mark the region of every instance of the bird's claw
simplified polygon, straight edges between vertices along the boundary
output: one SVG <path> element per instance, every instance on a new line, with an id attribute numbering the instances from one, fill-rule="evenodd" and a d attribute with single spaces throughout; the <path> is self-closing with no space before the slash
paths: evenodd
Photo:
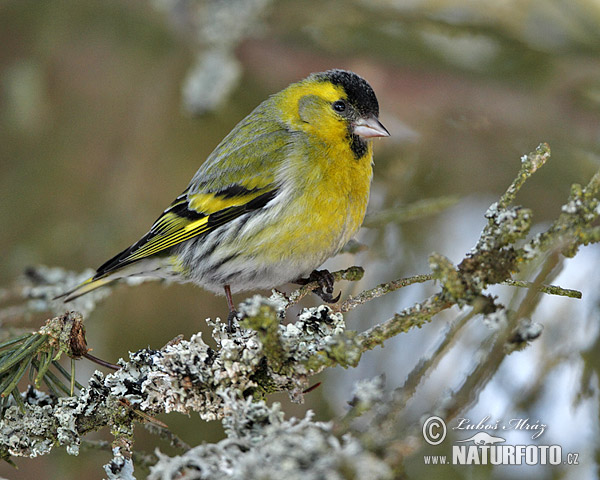
<path id="1" fill-rule="evenodd" d="M 318 282 L 319 288 L 312 291 L 327 303 L 337 303 L 341 296 L 341 292 L 335 297 L 333 297 L 334 287 L 334 276 L 327 270 L 314 270 L 307 279 L 301 279 L 296 283 L 305 284 L 313 282 Z"/>

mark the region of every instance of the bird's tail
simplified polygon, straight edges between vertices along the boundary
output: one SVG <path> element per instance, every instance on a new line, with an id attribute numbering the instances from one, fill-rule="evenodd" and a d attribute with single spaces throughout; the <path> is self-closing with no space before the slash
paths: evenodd
<path id="1" fill-rule="evenodd" d="M 89 278 L 73 289 L 55 298 L 55 299 L 64 298 L 64 303 L 69 302 L 100 287 L 107 285 L 122 278 L 131 277 L 173 278 L 170 272 L 173 272 L 174 262 L 178 260 L 174 257 L 160 257 L 158 258 L 142 259 L 132 264 L 123 266 L 119 266 L 107 272 L 97 271 L 95 275 Z M 161 275 L 162 270 L 165 274 Z"/>
<path id="2" fill-rule="evenodd" d="M 65 303 L 69 302 L 77 298 L 98 288 L 108 284 L 115 280 L 115 278 L 106 277 L 94 279 L 94 277 L 91 277 L 79 285 L 75 288 L 59 296 L 55 297 L 55 299 L 64 298 Z"/>

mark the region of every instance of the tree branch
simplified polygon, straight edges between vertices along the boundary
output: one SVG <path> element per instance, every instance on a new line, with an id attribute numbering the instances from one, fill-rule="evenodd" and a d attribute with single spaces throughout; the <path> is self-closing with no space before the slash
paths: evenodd
<path id="1" fill-rule="evenodd" d="M 301 468 L 301 458 L 319 458 L 310 467 L 317 477 L 332 472 L 352 471 L 357 478 L 393 478 L 402 467 L 402 455 L 397 452 L 406 432 L 395 427 L 408 398 L 417 387 L 420 380 L 439 360 L 457 334 L 475 316 L 481 314 L 498 328 L 485 357 L 441 409 L 448 419 L 472 403 L 508 354 L 540 335 L 541 327 L 528 320 L 542 293 L 576 296 L 580 293 L 546 283 L 562 256 L 574 256 L 579 246 L 598 241 L 600 171 L 585 188 L 575 185 L 559 217 L 548 229 L 527 241 L 532 215 L 528 209 L 511 205 L 520 188 L 550 157 L 549 147 L 544 144 L 522 159 L 519 174 L 499 200 L 486 211 L 488 222 L 475 246 L 456 267 L 445 256 L 435 253 L 429 257 L 432 273 L 387 282 L 348 299 L 333 309 L 325 305 L 304 309 L 295 322 L 282 325 L 287 309 L 319 285 L 309 283 L 288 296 L 276 291 L 269 299 L 256 295 L 239 305 L 240 323 L 231 335 L 221 321 L 209 322 L 217 348 L 212 350 L 198 333 L 188 340 L 177 338 L 159 350 L 145 349 L 130 354 L 128 361 L 119 361 L 120 370 L 105 376 L 97 371 L 76 396 L 54 398 L 32 388 L 8 404 L 0 425 L 0 451 L 4 458 L 45 454 L 58 445 L 76 455 L 86 433 L 109 425 L 115 438 L 112 444 L 113 459 L 105 468 L 110 478 L 133 478 L 132 448 L 134 424 L 152 422 L 151 418 L 162 412 L 198 413 L 205 420 L 222 419 L 228 438 L 216 444 L 199 446 L 171 459 L 161 454 L 149 478 L 186 478 L 186 472 L 203 471 L 203 478 L 247 478 L 268 477 L 271 468 L 290 470 Z M 359 384 L 350 414 L 336 423 L 314 423 L 311 418 L 284 420 L 277 403 L 268 408 L 263 400 L 269 393 L 286 391 L 294 401 L 302 401 L 309 377 L 331 366 L 357 366 L 363 352 L 382 344 L 388 339 L 429 322 L 437 314 L 453 306 L 469 310 L 450 330 L 446 339 L 428 360 L 418 364 L 403 389 L 384 395 L 380 379 Z M 440 286 L 439 292 L 361 333 L 346 329 L 343 313 L 405 286 L 434 279 Z M 38 268 L 29 272 L 29 283 L 19 292 L 28 309 L 49 310 L 63 307 L 52 299 L 82 277 L 59 269 Z M 530 289 L 515 312 L 506 308 L 485 291 L 488 285 L 507 284 Z M 511 278 L 523 265 L 543 260 L 541 271 L 532 283 Z M 77 305 L 88 314 L 112 290 L 102 288 Z M 363 270 L 355 267 L 334 274 L 336 281 L 362 279 Z M 32 348 L 19 358 L 10 360 L 11 368 L 19 366 L 36 349 Z M 367 429 L 355 425 L 361 416 L 372 420 Z M 16 377 L 0 380 L 9 387 Z M 297 463 L 282 460 L 297 459 Z"/>

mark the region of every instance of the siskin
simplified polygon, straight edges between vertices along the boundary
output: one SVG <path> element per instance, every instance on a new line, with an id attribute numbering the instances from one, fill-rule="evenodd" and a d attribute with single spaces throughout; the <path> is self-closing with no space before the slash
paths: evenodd
<path id="1" fill-rule="evenodd" d="M 331 70 L 311 75 L 265 100 L 225 137 L 195 174 L 188 186 L 161 215 L 141 239 L 100 266 L 94 276 L 64 295 L 66 302 L 97 288 L 124 277 L 143 276 L 174 279 L 181 282 L 192 282 L 214 292 L 225 293 L 229 308 L 229 327 L 236 314 L 231 292 L 271 288 L 288 282 L 305 283 L 310 279 L 319 281 L 322 299 L 333 303 L 333 280 L 330 272 L 314 270 L 341 249 L 360 227 L 366 211 L 372 175 L 372 138 L 390 136 L 378 119 L 379 107 L 374 91 L 364 79 L 351 71 Z"/>

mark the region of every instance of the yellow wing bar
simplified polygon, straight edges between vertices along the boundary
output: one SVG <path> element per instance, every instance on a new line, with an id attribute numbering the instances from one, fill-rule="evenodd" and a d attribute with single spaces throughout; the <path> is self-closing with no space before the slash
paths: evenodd
<path id="1" fill-rule="evenodd" d="M 145 236 L 133 245 L 100 266 L 93 278 L 98 279 L 134 262 L 158 253 L 192 238 L 213 230 L 244 214 L 261 209 L 271 201 L 277 194 L 278 190 L 274 188 L 266 191 L 246 190 L 244 194 L 216 199 L 216 205 L 224 207 L 212 213 L 188 208 L 193 201 L 186 201 L 179 197 L 159 218 Z M 218 194 L 196 194 L 196 206 L 209 201 L 208 195 L 218 196 Z"/>
<path id="2" fill-rule="evenodd" d="M 208 225 L 209 217 L 205 217 L 198 220 L 192 221 L 182 227 L 174 226 L 172 221 L 169 229 L 164 234 L 160 234 L 156 236 L 142 247 L 137 250 L 126 258 L 125 261 L 134 261 L 152 255 L 191 238 L 209 230 Z"/>

